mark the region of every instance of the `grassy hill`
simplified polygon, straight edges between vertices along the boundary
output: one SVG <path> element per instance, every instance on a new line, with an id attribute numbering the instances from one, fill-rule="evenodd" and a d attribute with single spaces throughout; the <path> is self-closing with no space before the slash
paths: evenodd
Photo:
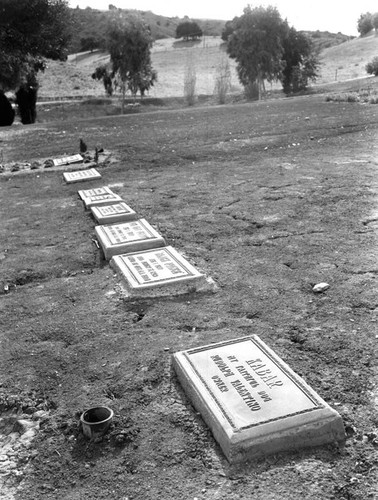
<path id="1" fill-rule="evenodd" d="M 160 39 L 155 42 L 152 52 L 153 67 L 158 71 L 158 81 L 151 91 L 149 96 L 158 98 L 183 97 L 184 73 L 189 59 L 196 68 L 197 77 L 196 94 L 212 95 L 214 87 L 214 81 L 218 65 L 222 59 L 227 57 L 220 37 L 206 36 L 199 42 L 186 42 L 178 41 L 173 38 Z M 105 51 L 94 51 L 69 56 L 68 62 L 59 62 L 51 61 L 45 73 L 40 75 L 40 81 L 41 85 L 39 95 L 40 99 L 49 98 L 59 98 L 67 96 L 104 96 L 104 91 L 102 83 L 92 80 L 91 75 L 95 67 L 109 60 Z M 372 36 L 353 39 L 323 50 L 320 55 L 322 64 L 317 85 L 321 85 L 367 77 L 365 66 L 378 52 L 378 37 Z M 238 80 L 235 69 L 235 61 L 229 60 L 232 72 L 232 86 L 234 92 L 241 92 L 242 88 Z"/>

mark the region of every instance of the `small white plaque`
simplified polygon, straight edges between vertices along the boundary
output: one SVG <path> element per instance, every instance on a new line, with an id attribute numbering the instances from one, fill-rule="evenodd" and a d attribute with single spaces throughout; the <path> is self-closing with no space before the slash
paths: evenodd
<path id="1" fill-rule="evenodd" d="M 232 463 L 271 454 L 280 451 L 346 440 L 341 416 L 323 400 L 271 350 L 256 335 L 246 337 L 179 352 L 173 355 L 175 370 L 184 389 L 194 405 L 211 429 L 215 438 L 219 443 L 228 460 Z"/>
<path id="2" fill-rule="evenodd" d="M 165 240 L 145 219 L 142 219 L 114 225 L 96 226 L 95 231 L 100 244 L 104 252 L 106 260 L 110 260 L 111 257 L 124 253 L 138 251 L 165 246 Z"/>
<path id="3" fill-rule="evenodd" d="M 119 203 L 109 204 L 108 205 L 98 206 L 91 207 L 91 211 L 96 220 L 101 224 L 110 224 L 120 222 L 124 222 L 134 220 L 137 218 L 136 212 L 129 207 L 124 201 Z"/>
<path id="4" fill-rule="evenodd" d="M 78 163 L 83 161 L 83 157 L 79 154 L 75 155 L 60 158 L 56 159 L 53 159 L 53 162 L 54 166 L 61 166 L 73 163 Z"/>
<path id="5" fill-rule="evenodd" d="M 82 190 L 78 191 L 79 197 L 83 200 L 85 208 L 89 208 L 93 206 L 99 206 L 117 202 L 123 201 L 121 197 L 113 192 L 109 187 L 105 186 L 105 187 L 96 188 L 87 190 Z"/>
<path id="6" fill-rule="evenodd" d="M 110 264 L 120 275 L 123 279 L 131 292 L 177 284 L 190 282 L 194 280 L 202 279 L 205 277 L 200 273 L 176 251 L 173 247 L 168 246 L 163 248 L 137 253 L 118 255 L 111 259 Z"/>
<path id="7" fill-rule="evenodd" d="M 71 172 L 64 172 L 63 175 L 64 179 L 68 184 L 73 183 L 84 181 L 96 180 L 101 178 L 101 174 L 95 169 L 93 168 L 91 169 L 83 170 Z"/>

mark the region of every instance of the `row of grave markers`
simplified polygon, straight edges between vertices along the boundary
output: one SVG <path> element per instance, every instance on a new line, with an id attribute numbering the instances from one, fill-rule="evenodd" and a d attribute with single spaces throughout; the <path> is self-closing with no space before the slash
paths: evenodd
<path id="1" fill-rule="evenodd" d="M 255 334 L 247 337 L 239 338 L 183 351 L 173 354 L 173 365 L 184 390 L 211 430 L 230 463 L 234 463 L 267 455 L 281 451 L 345 441 L 345 432 L 341 417 Z M 99 226 L 95 227 L 96 234 L 106 258 L 125 283 L 132 294 L 141 290 L 204 279 L 204 275 L 200 273 L 173 248 L 166 245 L 164 238 L 144 219 L 138 219 L 136 212 L 129 207 L 122 198 L 106 187 L 78 191 L 86 209 L 90 209 Z M 66 183 L 98 179 L 102 176 L 94 169 L 63 173 Z"/>

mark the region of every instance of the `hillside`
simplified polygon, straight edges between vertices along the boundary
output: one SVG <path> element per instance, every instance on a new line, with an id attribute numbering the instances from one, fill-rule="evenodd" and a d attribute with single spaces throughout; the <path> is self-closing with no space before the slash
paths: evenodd
<path id="1" fill-rule="evenodd" d="M 227 57 L 220 37 L 205 37 L 199 42 L 186 42 L 178 41 L 173 38 L 160 39 L 155 42 L 152 52 L 153 67 L 158 71 L 158 81 L 151 91 L 149 96 L 162 98 L 183 96 L 184 74 L 186 66 L 190 59 L 196 68 L 197 80 L 196 89 L 198 94 L 212 95 L 214 87 L 214 81 L 218 65 L 222 59 Z M 60 62 L 50 61 L 46 72 L 40 75 L 40 88 L 39 95 L 40 99 L 70 96 L 104 96 L 104 90 L 101 83 L 93 80 L 90 76 L 95 68 L 109 59 L 105 51 L 96 51 L 71 55 L 67 62 Z M 365 65 L 378 53 L 378 37 L 370 36 L 369 37 L 352 39 L 339 45 L 324 49 L 321 53 L 321 70 L 316 85 L 321 85 L 353 79 L 366 77 Z M 242 88 L 238 80 L 235 68 L 235 62 L 230 60 L 232 76 L 232 91 L 241 92 Z"/>
<path id="2" fill-rule="evenodd" d="M 109 19 L 113 10 L 103 11 L 89 8 L 83 9 L 77 8 L 71 10 L 73 26 L 74 26 L 73 35 L 69 49 L 69 53 L 73 54 L 81 51 L 82 47 L 81 40 L 91 38 L 98 42 L 99 47 L 103 47 L 105 42 L 105 36 Z M 178 17 L 168 17 L 157 15 L 150 11 L 144 11 L 129 9 L 121 9 L 127 14 L 139 14 L 150 28 L 153 39 L 157 40 L 166 38 L 175 37 L 177 25 L 184 20 Z M 213 36 L 220 35 L 224 26 L 225 21 L 211 19 L 193 19 L 199 25 L 206 36 Z"/>

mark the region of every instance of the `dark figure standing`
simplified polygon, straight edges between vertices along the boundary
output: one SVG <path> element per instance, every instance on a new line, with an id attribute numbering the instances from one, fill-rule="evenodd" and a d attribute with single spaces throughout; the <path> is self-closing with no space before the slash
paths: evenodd
<path id="1" fill-rule="evenodd" d="M 35 123 L 36 119 L 37 88 L 24 84 L 19 89 L 16 93 L 16 104 L 17 102 L 22 124 L 30 124 Z"/>
<path id="2" fill-rule="evenodd" d="M 2 91 L 0 91 L 0 126 L 8 126 L 12 125 L 15 116 L 15 112 L 12 107 L 11 103 Z"/>

